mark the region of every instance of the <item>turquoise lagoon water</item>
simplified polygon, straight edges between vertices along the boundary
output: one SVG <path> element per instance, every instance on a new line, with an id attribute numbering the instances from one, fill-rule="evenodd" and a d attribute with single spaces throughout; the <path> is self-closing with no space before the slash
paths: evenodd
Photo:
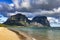
<path id="1" fill-rule="evenodd" d="M 13 29 L 24 32 L 28 35 L 29 35 L 33 38 L 37 40 L 60 40 L 60 28 L 41 28 L 33 27 L 29 28 L 23 27 L 25 28 L 11 28 Z"/>

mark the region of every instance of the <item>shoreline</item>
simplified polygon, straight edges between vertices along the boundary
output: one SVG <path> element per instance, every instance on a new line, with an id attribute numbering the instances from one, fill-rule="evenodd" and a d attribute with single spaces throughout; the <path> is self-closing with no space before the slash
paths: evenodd
<path id="1" fill-rule="evenodd" d="M 11 39 L 14 40 L 12 39 L 17 40 L 33 40 L 35 39 L 30 36 L 20 31 L 12 29 L 5 27 L 0 27 L 0 31 L 3 31 L 1 32 L 0 33 L 0 34 L 2 38 L 4 40 L 5 35 L 7 40 L 9 37 L 9 40 Z M 12 38 L 14 37 L 16 37 L 17 38 Z M 2 34 L 3 35 L 1 35 L 1 34 Z M 2 37 L 2 36 L 3 36 L 4 37 Z M 7 36 L 8 36 L 8 37 L 7 38 Z M 1 39 L 1 38 L 0 37 L 0 39 Z M 12 36 L 13 36 L 13 37 L 12 37 Z"/>

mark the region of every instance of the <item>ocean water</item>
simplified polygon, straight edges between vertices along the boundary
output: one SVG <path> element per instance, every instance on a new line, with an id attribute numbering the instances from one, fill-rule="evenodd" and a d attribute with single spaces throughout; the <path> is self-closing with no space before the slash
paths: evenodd
<path id="1" fill-rule="evenodd" d="M 23 28 L 11 28 L 17 30 L 24 32 L 28 35 L 29 35 L 33 38 L 37 40 L 60 40 L 60 28 L 39 28 L 35 27 L 31 28 L 25 28 L 27 27 Z"/>

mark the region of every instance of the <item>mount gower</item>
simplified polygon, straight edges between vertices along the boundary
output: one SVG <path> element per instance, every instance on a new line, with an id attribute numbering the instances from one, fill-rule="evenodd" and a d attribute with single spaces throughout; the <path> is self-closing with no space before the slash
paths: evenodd
<path id="1" fill-rule="evenodd" d="M 35 27 L 50 27 L 49 21 L 48 21 L 46 16 L 36 16 L 31 20 L 30 20 L 24 15 L 19 13 L 19 14 L 14 15 L 8 18 L 6 22 L 2 23 L 4 24 L 12 26 L 17 25 L 15 26 L 19 26 L 30 27 L 28 26 Z"/>

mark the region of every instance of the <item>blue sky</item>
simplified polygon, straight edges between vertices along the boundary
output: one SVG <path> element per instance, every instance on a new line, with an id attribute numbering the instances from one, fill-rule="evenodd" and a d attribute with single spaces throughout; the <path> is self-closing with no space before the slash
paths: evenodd
<path id="1" fill-rule="evenodd" d="M 4 16 L 0 14 L 0 23 L 2 23 L 6 21 L 7 19 L 7 17 L 4 17 Z"/>
<path id="2" fill-rule="evenodd" d="M 7 17 L 4 17 L 3 14 L 2 16 L 0 12 L 0 23 L 2 23 L 6 21 L 7 19 Z M 12 0 L 0 0 L 1 3 L 5 3 L 9 4 L 13 3 Z"/>
<path id="3" fill-rule="evenodd" d="M 13 3 L 12 0 L 0 0 L 0 2 L 5 2 L 11 4 L 9 3 Z"/>
<path id="4" fill-rule="evenodd" d="M 13 14 L 17 14 L 15 12 L 17 11 L 18 13 L 18 11 L 23 13 L 21 14 L 23 14 L 29 17 L 37 15 L 48 16 L 46 17 L 51 17 L 51 20 L 48 21 L 55 20 L 54 19 L 54 18 L 60 20 L 59 15 L 60 17 L 60 0 L 29 0 L 31 1 L 27 0 L 23 0 L 25 1 L 19 0 L 0 0 L 0 4 L 1 2 L 0 7 L 0 23 L 6 21 L 8 17 L 9 17 Z M 57 22 L 54 24 L 60 26 L 59 23 L 60 25 L 60 23 Z M 54 25 L 53 23 L 52 27 Z M 1 16 L 2 14 L 2 18 Z M 2 4 L 3 4 L 3 5 L 2 6 Z M 2 12 L 4 13 L 1 13 Z M 25 13 L 24 14 L 24 12 L 25 12 Z M 29 14 L 29 15 L 28 16 L 28 14 Z M 5 20 L 4 21 L 4 19 L 5 19 Z M 54 22 L 55 21 L 53 21 L 53 22 Z M 59 20 L 59 22 L 60 22 L 60 21 Z M 51 23 L 52 25 L 52 22 Z"/>

